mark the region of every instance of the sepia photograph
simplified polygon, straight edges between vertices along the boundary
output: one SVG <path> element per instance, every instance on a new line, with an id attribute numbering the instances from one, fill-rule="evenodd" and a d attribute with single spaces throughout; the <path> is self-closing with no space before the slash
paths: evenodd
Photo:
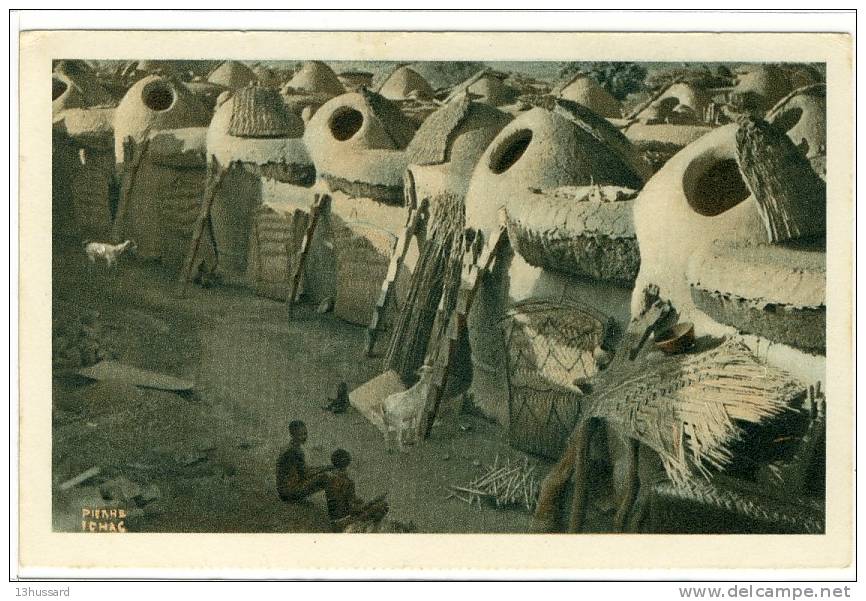
<path id="1" fill-rule="evenodd" d="M 851 347 L 853 343 L 851 251 L 851 146 L 828 144 L 828 132 L 850 127 L 851 66 L 835 90 L 830 61 L 813 53 L 739 52 L 674 53 L 678 34 L 664 34 L 669 51 L 640 55 L 631 39 L 607 56 L 581 51 L 565 34 L 533 34 L 520 61 L 513 52 L 465 54 L 472 34 L 456 34 L 459 59 L 439 56 L 449 42 L 436 34 L 397 34 L 392 48 L 356 35 L 355 47 L 324 31 L 282 47 L 262 34 L 253 57 L 236 42 L 195 55 L 177 32 L 73 32 L 67 44 L 42 46 L 55 32 L 30 32 L 39 75 L 20 101 L 51 95 L 50 115 L 37 113 L 51 165 L 22 164 L 22 175 L 50 195 L 22 213 L 22 293 L 39 289 L 39 309 L 20 300 L 41 333 L 28 381 L 41 393 L 22 401 L 21 429 L 39 428 L 40 486 L 21 495 L 47 494 L 37 505 L 20 501 L 47 540 L 132 544 L 146 535 L 306 534 L 335 545 L 417 545 L 418 535 L 515 535 L 534 544 L 637 544 L 685 534 L 698 545 L 719 539 L 748 546 L 749 535 L 770 535 L 779 549 L 834 537 L 835 557 L 851 557 L 852 433 L 827 427 L 854 421 Z M 839 34 L 825 45 L 850 62 L 850 40 Z M 543 36 L 574 51 L 529 52 Z M 507 33 L 487 33 L 492 49 L 508 47 Z M 104 35 L 130 36 L 131 46 L 116 50 Z M 417 38 L 432 52 L 405 52 Z M 101 44 L 95 53 L 80 43 L 90 36 Z M 661 567 L 665 559 L 652 552 L 642 558 Z M 136 54 L 145 42 L 160 52 Z"/>

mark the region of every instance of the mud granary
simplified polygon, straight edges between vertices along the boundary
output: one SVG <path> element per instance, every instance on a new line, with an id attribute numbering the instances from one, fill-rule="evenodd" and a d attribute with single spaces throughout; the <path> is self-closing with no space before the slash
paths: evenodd
<path id="1" fill-rule="evenodd" d="M 354 407 L 377 428 L 386 396 L 418 387 L 416 452 L 439 421 L 476 413 L 504 432 L 510 446 L 544 465 L 533 524 L 537 531 L 583 532 L 592 512 L 606 514 L 605 531 L 815 533 L 824 529 L 824 464 L 826 273 L 825 236 L 826 93 L 821 65 L 784 64 L 653 66 L 627 93 L 584 63 L 556 78 L 491 63 L 468 73 L 457 65 L 297 62 L 100 61 L 58 60 L 53 71 L 53 239 L 55 252 L 79 252 L 83 241 L 136 242 L 127 265 L 147 264 L 177 282 L 179 304 L 194 286 L 231 287 L 254 301 L 282 304 L 315 308 L 312 319 L 330 313 L 366 332 L 357 360 L 380 362 L 380 374 L 349 395 Z"/>

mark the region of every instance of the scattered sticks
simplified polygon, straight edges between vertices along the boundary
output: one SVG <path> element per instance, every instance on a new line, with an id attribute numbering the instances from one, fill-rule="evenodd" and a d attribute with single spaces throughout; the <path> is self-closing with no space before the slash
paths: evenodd
<path id="1" fill-rule="evenodd" d="M 492 465 L 488 466 L 484 473 L 466 485 L 449 485 L 451 492 L 445 499 L 456 498 L 472 506 L 476 504 L 481 508 L 483 499 L 489 500 L 498 508 L 510 506 L 522 507 L 531 512 L 535 511 L 539 490 L 539 480 L 535 474 L 537 465 L 526 460 L 513 462 L 507 459 L 501 466 L 498 454 Z"/>

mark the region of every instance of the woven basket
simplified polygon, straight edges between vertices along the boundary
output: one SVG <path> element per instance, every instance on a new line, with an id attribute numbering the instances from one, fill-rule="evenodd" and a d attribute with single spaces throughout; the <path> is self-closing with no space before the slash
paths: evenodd
<path id="1" fill-rule="evenodd" d="M 515 305 L 507 314 L 502 323 L 506 340 L 509 387 L 509 438 L 512 446 L 528 452 L 555 459 L 560 456 L 581 412 L 581 396 L 573 391 L 575 380 L 592 377 L 598 370 L 592 352 L 599 348 L 607 335 L 607 319 L 594 310 L 574 302 L 541 300 L 530 300 Z"/>

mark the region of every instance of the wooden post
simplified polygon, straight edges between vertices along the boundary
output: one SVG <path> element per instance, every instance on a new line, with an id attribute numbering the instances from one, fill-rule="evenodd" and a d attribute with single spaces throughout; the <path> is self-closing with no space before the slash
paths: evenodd
<path id="1" fill-rule="evenodd" d="M 179 297 L 183 297 L 186 291 L 186 287 L 192 276 L 205 228 L 207 228 L 209 235 L 213 236 L 213 230 L 210 213 L 216 195 L 228 171 L 228 167 L 223 167 L 217 164 L 214 158 L 209 164 L 209 170 L 205 192 L 199 216 L 195 224 L 189 250 L 179 277 L 177 292 Z M 212 173 L 216 169 L 216 174 Z"/>
<path id="2" fill-rule="evenodd" d="M 292 317 L 293 305 L 296 300 L 301 278 L 303 274 L 304 264 L 309 252 L 312 243 L 312 239 L 322 210 L 326 208 L 330 202 L 330 196 L 326 194 L 316 194 L 313 204 L 310 211 L 310 217 L 304 237 L 294 265 L 294 270 L 290 280 L 289 294 L 287 298 L 288 312 L 290 318 Z"/>
<path id="3" fill-rule="evenodd" d="M 464 269 L 455 312 L 451 316 L 446 332 L 446 338 L 436 357 L 427 391 L 427 397 L 422 417 L 419 421 L 420 438 L 428 438 L 439 408 L 451 365 L 455 357 L 461 334 L 466 325 L 469 312 L 480 282 L 480 275 L 492 268 L 497 252 L 506 235 L 505 209 L 500 209 L 499 216 L 500 226 L 485 243 L 476 262 L 471 259 L 471 249 L 464 256 Z"/>

